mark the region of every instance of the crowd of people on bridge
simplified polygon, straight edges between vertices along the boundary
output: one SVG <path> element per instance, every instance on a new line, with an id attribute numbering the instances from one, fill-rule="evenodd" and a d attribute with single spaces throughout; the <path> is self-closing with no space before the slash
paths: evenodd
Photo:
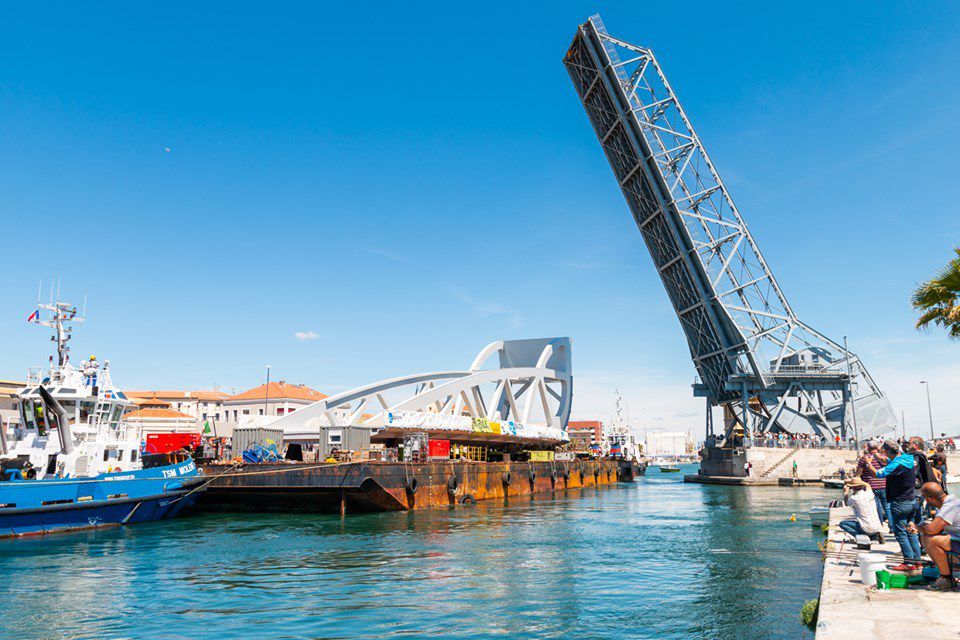
<path id="1" fill-rule="evenodd" d="M 782 432 L 767 432 L 748 439 L 752 446 L 761 447 L 784 448 L 819 448 L 856 447 L 856 442 L 851 438 L 844 440 L 838 434 L 829 439 L 826 435 L 820 436 L 812 434 L 798 434 Z"/>
<path id="2" fill-rule="evenodd" d="M 899 544 L 903 560 L 891 570 L 915 574 L 923 569 L 922 555 L 926 553 L 939 572 L 939 577 L 930 587 L 941 592 L 957 590 L 957 583 L 953 575 L 953 567 L 960 564 L 960 499 L 947 492 L 947 442 L 938 442 L 930 451 L 922 438 L 914 437 L 907 440 L 870 441 L 863 448 L 854 473 L 845 483 L 847 502 L 854 512 L 854 519 L 839 522 L 840 529 L 854 536 L 865 535 L 884 543 L 884 524 Z"/>

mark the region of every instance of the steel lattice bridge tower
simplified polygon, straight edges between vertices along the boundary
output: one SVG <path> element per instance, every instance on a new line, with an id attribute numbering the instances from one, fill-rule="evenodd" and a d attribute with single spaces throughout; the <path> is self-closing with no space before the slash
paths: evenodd
<path id="1" fill-rule="evenodd" d="M 773 275 L 651 50 L 609 36 L 597 15 L 580 26 L 563 60 L 648 248 L 683 329 L 701 382 L 693 386 L 695 395 L 707 397 L 707 434 L 713 434 L 710 405 L 724 405 L 727 437 L 739 423 L 747 434 L 768 431 L 811 432 L 828 437 L 853 435 L 863 438 L 889 430 L 897 423 L 890 405 L 858 357 L 798 319 Z"/>

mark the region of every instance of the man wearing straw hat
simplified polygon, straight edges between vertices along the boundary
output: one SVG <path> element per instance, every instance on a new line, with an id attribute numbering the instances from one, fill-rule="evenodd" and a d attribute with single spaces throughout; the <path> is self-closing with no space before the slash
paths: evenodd
<path id="1" fill-rule="evenodd" d="M 855 519 L 842 521 L 837 524 L 843 531 L 853 536 L 864 535 L 877 539 L 879 543 L 883 544 L 884 540 L 881 530 L 881 524 L 873 493 L 868 484 L 858 477 L 852 477 L 845 481 L 845 492 L 848 506 L 853 508 Z"/>

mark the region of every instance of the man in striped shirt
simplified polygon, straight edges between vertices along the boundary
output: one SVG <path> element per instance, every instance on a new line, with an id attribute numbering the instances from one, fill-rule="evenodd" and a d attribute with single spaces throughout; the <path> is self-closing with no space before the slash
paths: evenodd
<path id="1" fill-rule="evenodd" d="M 859 458 L 854 475 L 868 484 L 872 490 L 881 522 L 891 522 L 890 509 L 886 496 L 886 479 L 878 477 L 876 471 L 886 466 L 888 460 L 882 456 L 879 445 L 871 440 L 864 454 Z"/>

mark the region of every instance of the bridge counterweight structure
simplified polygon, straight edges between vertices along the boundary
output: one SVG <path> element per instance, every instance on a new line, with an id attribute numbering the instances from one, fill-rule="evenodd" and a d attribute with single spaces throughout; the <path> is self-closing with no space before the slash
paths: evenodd
<path id="1" fill-rule="evenodd" d="M 563 61 L 646 244 L 686 336 L 691 356 L 702 382 L 694 387 L 695 395 L 706 397 L 709 404 L 727 406 L 727 436 L 740 423 L 745 432 L 810 430 L 819 435 L 846 436 L 848 406 L 854 407 L 860 438 L 876 434 L 895 426 L 896 420 L 889 403 L 857 356 L 797 319 L 652 52 L 610 36 L 597 15 L 580 26 Z"/>

